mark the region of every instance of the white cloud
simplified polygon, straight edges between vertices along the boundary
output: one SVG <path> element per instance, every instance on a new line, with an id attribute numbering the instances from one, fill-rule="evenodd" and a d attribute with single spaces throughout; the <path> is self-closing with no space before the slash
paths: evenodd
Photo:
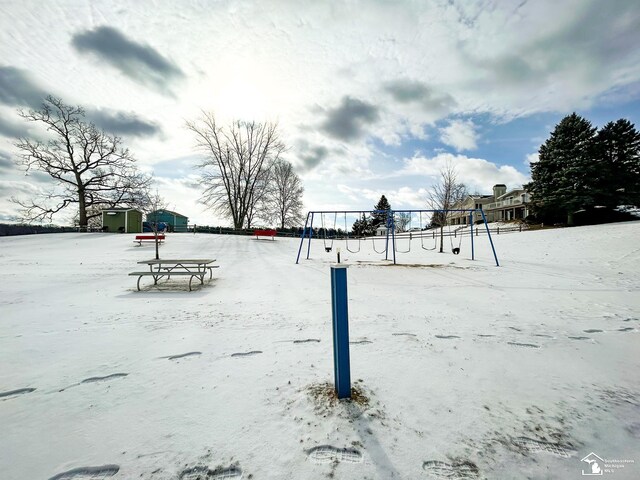
<path id="1" fill-rule="evenodd" d="M 539 160 L 539 154 L 536 152 L 526 155 L 525 161 L 525 165 L 529 166 L 534 163 L 537 163 Z"/>
<path id="2" fill-rule="evenodd" d="M 143 166 L 193 154 L 193 137 L 184 127 L 185 119 L 197 119 L 202 109 L 216 112 L 222 122 L 239 115 L 278 121 L 287 146 L 310 145 L 296 164 L 306 166 L 307 191 L 313 202 L 339 204 L 348 202 L 335 187 L 338 182 L 356 189 L 371 172 L 379 144 L 403 148 L 409 140 L 442 137 L 442 141 L 461 153 L 479 148 L 479 118 L 512 118 L 540 112 L 565 112 L 601 103 L 604 95 L 615 96 L 620 102 L 633 98 L 633 86 L 640 83 L 640 30 L 636 28 L 640 12 L 634 2 L 610 2 L 604 10 L 599 0 L 521 2 L 516 8 L 508 1 L 490 0 L 486 2 L 370 2 L 365 9 L 357 2 L 287 2 L 203 3 L 165 3 L 152 10 L 143 2 L 130 4 L 125 11 L 106 1 L 83 9 L 72 3 L 7 2 L 0 20 L 0 47 L 5 65 L 25 69 L 44 90 L 89 108 L 132 112 L 160 127 L 165 137 L 127 138 L 126 143 Z M 124 75 L 108 74 L 74 50 L 70 38 L 96 23 L 123 29 L 132 42 L 149 45 L 176 65 L 185 77 L 172 99 L 130 82 Z M 363 128 L 342 141 L 321 131 L 326 116 L 318 113 L 336 107 L 343 98 L 356 98 L 377 112 Z M 517 171 L 522 160 L 513 169 L 483 167 L 482 172 L 514 180 L 524 176 Z M 15 114 L 15 105 L 5 105 L 5 124 L 25 125 Z M 156 28 L 163 19 L 172 19 L 171 29 Z M 7 138 L 0 138 L 0 148 L 10 148 Z M 432 130 L 437 121 L 446 125 L 440 132 Z M 68 82 L 68 71 L 74 71 L 74 82 Z M 196 203 L 183 208 L 199 211 Z M 456 119 L 473 117 L 476 123 Z M 417 187 L 407 178 L 407 187 Z"/>
<path id="3" fill-rule="evenodd" d="M 513 167 L 508 165 L 500 166 L 484 159 L 468 157 L 464 155 L 454 155 L 450 153 L 440 153 L 433 157 L 416 156 L 404 160 L 405 166 L 397 175 L 417 175 L 426 176 L 437 182 L 441 171 L 450 165 L 456 169 L 458 180 L 466 184 L 472 192 L 476 190 L 480 193 L 489 193 L 494 184 L 503 183 L 510 187 L 517 187 L 528 181 L 528 177 Z"/>
<path id="4" fill-rule="evenodd" d="M 475 125 L 469 120 L 464 121 L 460 120 L 452 120 L 447 127 L 445 127 L 440 130 L 441 134 L 440 138 L 443 143 L 454 148 L 455 150 L 459 152 L 467 150 L 475 150 L 477 147 L 477 142 L 478 136 Z"/>

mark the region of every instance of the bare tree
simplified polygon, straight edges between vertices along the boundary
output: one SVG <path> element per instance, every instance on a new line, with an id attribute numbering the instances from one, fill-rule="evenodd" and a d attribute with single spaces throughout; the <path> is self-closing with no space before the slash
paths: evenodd
<path id="1" fill-rule="evenodd" d="M 395 214 L 394 223 L 397 233 L 407 232 L 407 227 L 411 222 L 411 213 L 407 212 L 399 212 Z"/>
<path id="2" fill-rule="evenodd" d="M 272 173 L 268 197 L 269 209 L 273 218 L 279 225 L 282 230 L 287 226 L 297 226 L 303 221 L 303 215 L 302 210 L 303 206 L 302 197 L 304 192 L 304 188 L 299 177 L 294 171 L 291 163 L 284 160 L 279 160 L 274 163 Z"/>
<path id="3" fill-rule="evenodd" d="M 202 170 L 201 183 L 205 188 L 203 196 L 204 203 L 233 221 L 234 228 L 238 229 L 243 227 L 251 210 L 257 205 L 257 196 L 259 187 L 264 180 L 265 174 L 285 149 L 278 135 L 277 124 L 236 121 L 225 127 L 217 124 L 213 114 L 205 112 L 200 120 L 193 122 L 187 122 L 187 128 L 195 134 L 197 147 L 203 151 L 207 157 L 198 167 Z"/>
<path id="4" fill-rule="evenodd" d="M 269 197 L 272 186 L 271 187 L 272 169 L 267 170 L 265 169 L 256 183 L 256 186 L 251 196 L 247 213 L 246 226 L 249 230 L 253 226 L 255 221 L 260 220 L 269 221 L 270 216 L 269 209 Z"/>
<path id="5" fill-rule="evenodd" d="M 157 189 L 155 193 L 147 192 L 144 199 L 144 205 L 142 206 L 142 210 L 147 216 L 147 220 L 148 222 L 150 214 L 153 219 L 151 227 L 154 234 L 155 244 L 155 258 L 159 260 L 159 249 L 158 226 L 158 215 L 160 211 L 167 208 L 167 204 L 164 198 L 160 195 Z"/>
<path id="6" fill-rule="evenodd" d="M 433 213 L 431 220 L 432 227 L 440 227 L 440 252 L 443 253 L 443 228 L 447 223 L 450 214 L 449 210 L 453 208 L 456 204 L 461 203 L 468 194 L 466 186 L 457 180 L 457 173 L 455 167 L 448 163 L 440 172 L 440 177 L 439 182 L 433 185 L 428 195 L 427 201 L 429 208 L 437 211 Z"/>
<path id="7" fill-rule="evenodd" d="M 129 150 L 122 148 L 122 140 L 97 129 L 95 125 L 84 120 L 85 113 L 82 107 L 66 105 L 60 98 L 47 96 L 40 110 L 18 111 L 19 115 L 27 121 L 43 125 L 52 136 L 47 142 L 22 137 L 16 145 L 21 153 L 17 163 L 27 171 L 38 170 L 48 174 L 58 182 L 39 198 L 25 200 L 12 198 L 13 202 L 21 206 L 23 219 L 27 221 L 52 220 L 53 215 L 72 205 L 78 205 L 78 226 L 86 227 L 91 219 L 100 215 L 101 209 L 119 206 L 138 206 L 150 184 L 150 177 L 139 172 Z"/>

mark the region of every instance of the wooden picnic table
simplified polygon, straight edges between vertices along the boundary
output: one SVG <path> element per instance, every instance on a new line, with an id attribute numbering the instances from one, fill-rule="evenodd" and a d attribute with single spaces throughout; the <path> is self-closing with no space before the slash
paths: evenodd
<path id="1" fill-rule="evenodd" d="M 150 270 L 146 272 L 133 272 L 128 275 L 138 276 L 137 288 L 140 290 L 140 280 L 145 276 L 153 276 L 155 286 L 161 278 L 166 276 L 168 280 L 172 276 L 189 276 L 189 290 L 192 290 L 191 285 L 193 278 L 199 278 L 202 285 L 204 282 L 204 277 L 208 270 L 211 280 L 213 268 L 218 268 L 218 266 L 211 265 L 217 259 L 153 259 L 136 262 L 139 264 L 144 264 L 148 265 Z"/>

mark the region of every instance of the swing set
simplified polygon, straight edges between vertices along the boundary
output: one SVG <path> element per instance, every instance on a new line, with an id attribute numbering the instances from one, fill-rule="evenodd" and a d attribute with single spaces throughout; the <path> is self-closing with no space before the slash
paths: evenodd
<path id="1" fill-rule="evenodd" d="M 321 229 L 316 234 L 322 238 L 324 248 L 326 253 L 332 252 L 335 240 L 340 230 L 336 229 L 339 214 L 341 221 L 343 215 L 345 227 L 343 234 L 346 250 L 354 254 L 361 251 L 362 242 L 370 241 L 374 252 L 378 254 L 385 254 L 385 260 L 389 260 L 389 253 L 392 253 L 393 264 L 396 264 L 396 253 L 410 253 L 412 240 L 417 236 L 411 226 L 413 214 L 418 214 L 420 226 L 419 232 L 421 249 L 434 252 L 438 247 L 438 239 L 441 241 L 440 252 L 442 252 L 442 240 L 445 235 L 443 230 L 438 234 L 432 232 L 434 243 L 433 247 L 425 246 L 425 239 L 430 237 L 423 231 L 423 214 L 444 213 L 446 217 L 449 212 L 463 212 L 468 214 L 469 218 L 471 253 L 471 260 L 475 260 L 474 231 L 474 217 L 482 219 L 491 247 L 496 266 L 500 266 L 485 215 L 483 209 L 467 209 L 425 210 L 418 210 L 382 210 L 360 211 L 309 211 L 307 215 L 304 228 L 302 232 L 296 261 L 298 265 L 305 240 L 308 241 L 306 259 L 310 256 L 311 241 L 314 235 L 313 228 L 314 220 L 320 216 Z M 360 215 L 369 214 L 378 218 L 385 218 L 386 232 L 384 236 L 377 236 L 353 235 L 346 220 L 349 215 L 358 214 L 359 219 Z M 454 255 L 460 254 L 463 234 L 451 229 L 449 224 L 447 235 L 450 241 L 451 251 Z M 407 233 L 396 234 L 396 213 L 405 216 L 405 227 L 409 226 Z M 399 245 L 407 240 L 406 249 L 400 249 Z M 326 218 L 333 221 L 333 226 L 328 228 Z M 376 242 L 384 244 L 382 249 L 376 248 Z M 457 246 L 453 241 L 457 238 Z M 406 220 L 408 214 L 408 223 Z"/>

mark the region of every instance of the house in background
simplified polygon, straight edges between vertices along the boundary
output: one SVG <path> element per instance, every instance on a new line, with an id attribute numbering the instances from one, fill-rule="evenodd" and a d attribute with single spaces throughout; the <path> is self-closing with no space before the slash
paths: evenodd
<path id="1" fill-rule="evenodd" d="M 529 214 L 529 194 L 522 188 L 518 188 L 507 191 L 505 186 L 504 192 L 500 195 L 496 197 L 494 201 L 486 205 L 485 209 L 488 221 L 503 221 L 524 220 Z"/>
<path id="2" fill-rule="evenodd" d="M 167 224 L 169 231 L 176 232 L 187 232 L 188 217 L 166 209 L 158 209 L 160 210 L 149 212 L 146 216 L 146 222 L 151 223 L 155 223 L 155 222 Z"/>
<path id="3" fill-rule="evenodd" d="M 102 210 L 102 231 L 128 233 L 142 233 L 142 212 L 136 209 L 128 208 L 114 208 L 112 209 L 106 209 Z"/>
<path id="4" fill-rule="evenodd" d="M 529 214 L 529 194 L 522 188 L 518 188 L 507 191 L 506 185 L 502 184 L 497 184 L 493 186 L 493 195 L 468 195 L 463 201 L 456 204 L 453 208 L 466 210 L 475 209 L 482 209 L 488 222 L 501 221 L 508 221 L 526 218 Z M 449 224 L 454 225 L 465 225 L 469 223 L 470 216 L 468 212 L 452 212 L 449 216 Z M 480 213 L 474 213 L 474 222 L 478 222 L 482 220 Z"/>
<path id="5" fill-rule="evenodd" d="M 486 205 L 494 200 L 494 195 L 477 195 L 468 195 L 462 202 L 456 203 L 453 207 L 453 209 L 471 210 L 472 209 L 480 209 L 484 210 Z M 465 225 L 469 223 L 470 217 L 469 212 L 451 212 L 448 217 L 449 219 L 448 223 L 451 225 Z M 481 221 L 481 215 L 478 213 L 474 213 L 474 222 L 478 222 L 478 216 Z"/>

